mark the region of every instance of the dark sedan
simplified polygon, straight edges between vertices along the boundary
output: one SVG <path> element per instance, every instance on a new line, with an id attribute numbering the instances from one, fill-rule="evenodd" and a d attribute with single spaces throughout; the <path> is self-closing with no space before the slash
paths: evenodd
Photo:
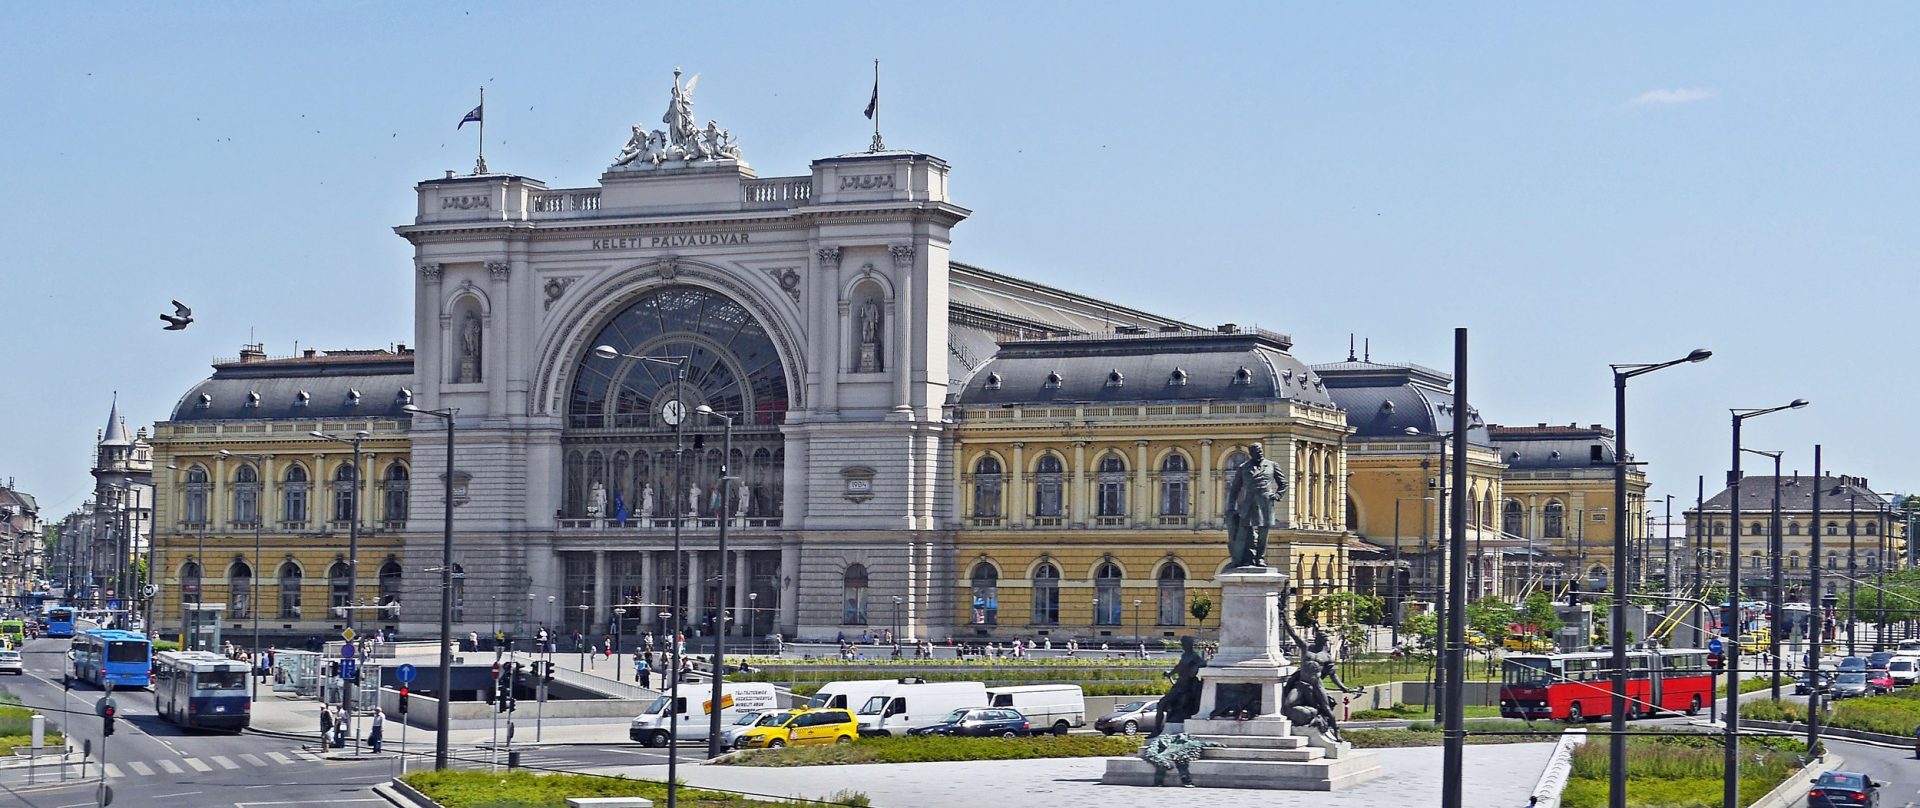
<path id="1" fill-rule="evenodd" d="M 1873 808 L 1879 805 L 1879 783 L 1863 773 L 1832 771 L 1823 774 L 1811 781 L 1813 786 L 1808 795 L 1808 808 Z"/>
<path id="2" fill-rule="evenodd" d="M 910 729 L 907 734 L 911 736 L 933 735 L 1022 737 L 1031 735 L 1031 728 L 1027 719 L 1016 710 L 1001 708 L 965 708 L 954 710 L 945 716 L 941 722 L 932 725 Z"/>

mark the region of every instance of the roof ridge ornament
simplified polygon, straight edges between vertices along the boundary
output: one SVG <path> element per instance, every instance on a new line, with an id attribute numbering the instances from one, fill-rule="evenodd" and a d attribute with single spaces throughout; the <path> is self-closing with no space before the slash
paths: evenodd
<path id="1" fill-rule="evenodd" d="M 663 130 L 649 130 L 641 124 L 633 124 L 630 138 L 617 155 L 608 171 L 633 171 L 691 167 L 698 162 L 714 163 L 732 161 L 745 165 L 740 148 L 729 131 L 721 128 L 715 120 L 709 120 L 704 128 L 699 126 L 692 110 L 692 95 L 701 75 L 695 74 L 682 85 L 680 81 L 681 69 L 675 68 L 668 108 L 661 121 L 668 127 Z"/>

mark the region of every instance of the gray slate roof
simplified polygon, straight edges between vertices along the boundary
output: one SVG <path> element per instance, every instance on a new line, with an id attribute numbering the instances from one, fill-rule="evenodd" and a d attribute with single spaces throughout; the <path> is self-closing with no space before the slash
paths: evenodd
<path id="1" fill-rule="evenodd" d="M 1870 490 L 1860 478 L 1825 475 L 1818 479 L 1822 490 L 1822 515 L 1843 514 L 1848 510 L 1850 492 L 1857 512 L 1874 512 L 1890 504 L 1888 499 Z M 1771 510 L 1775 478 L 1771 475 L 1759 476 L 1747 475 L 1742 478 L 1740 504 L 1743 514 L 1756 514 Z M 1782 511 L 1811 511 L 1813 494 L 1816 486 L 1813 476 L 1782 475 L 1780 499 Z M 1731 487 L 1722 490 L 1705 502 L 1705 511 L 1728 511 L 1731 500 Z"/>
<path id="2" fill-rule="evenodd" d="M 962 406 L 1041 403 L 1294 400 L 1331 407 L 1332 400 L 1319 377 L 1286 351 L 1288 342 L 1280 335 L 1254 330 L 1229 332 L 1182 330 L 1136 334 L 1108 334 L 1003 342 L 995 356 L 969 378 L 954 399 Z"/>
<path id="3" fill-rule="evenodd" d="M 1570 426 L 1508 427 L 1495 424 L 1490 430 L 1490 436 L 1504 463 L 1513 470 L 1539 470 L 1606 469 L 1610 473 L 1616 458 L 1616 444 L 1611 430 Z"/>
<path id="4" fill-rule="evenodd" d="M 324 353 L 286 359 L 261 359 L 215 364 L 213 376 L 192 387 L 174 407 L 172 422 L 231 420 L 346 418 L 411 418 L 402 408 L 411 402 L 413 352 L 396 353 L 382 350 Z"/>
<path id="5" fill-rule="evenodd" d="M 127 431 L 124 421 L 117 412 L 117 396 L 116 396 L 109 413 L 107 426 L 100 444 L 104 446 L 122 446 L 131 445 L 132 441 Z"/>
<path id="6" fill-rule="evenodd" d="M 1348 421 L 1358 439 L 1377 438 L 1407 439 L 1406 429 L 1411 427 L 1428 436 L 1449 432 L 1453 429 L 1454 396 L 1451 392 L 1451 375 L 1409 363 L 1378 363 L 1351 359 L 1343 362 L 1315 365 L 1313 369 L 1325 379 L 1328 393 L 1336 405 L 1346 411 Z M 1488 445 L 1488 439 L 1484 421 L 1472 407 L 1468 440 L 1474 445 Z"/>

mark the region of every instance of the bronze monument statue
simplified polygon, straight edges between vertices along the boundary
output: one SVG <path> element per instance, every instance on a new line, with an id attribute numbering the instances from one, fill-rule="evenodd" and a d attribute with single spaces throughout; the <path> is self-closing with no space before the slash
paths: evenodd
<path id="1" fill-rule="evenodd" d="M 1328 635 L 1316 629 L 1313 643 L 1309 645 L 1296 631 L 1289 616 L 1288 598 L 1283 596 L 1280 605 L 1281 626 L 1298 650 L 1298 667 L 1283 683 L 1281 713 L 1297 726 L 1315 729 L 1335 741 L 1340 740 L 1332 699 L 1320 681 L 1324 677 L 1330 679 L 1340 692 L 1359 693 L 1362 689 L 1349 687 L 1338 677 L 1334 655 L 1330 649 Z"/>
<path id="2" fill-rule="evenodd" d="M 1275 506 L 1289 488 L 1285 476 L 1273 462 L 1265 457 L 1262 444 L 1256 443 L 1249 446 L 1249 460 L 1233 472 L 1227 491 L 1227 520 L 1231 568 L 1246 567 L 1264 568 L 1269 532 L 1275 521 Z"/>
<path id="3" fill-rule="evenodd" d="M 1175 666 L 1165 675 L 1174 681 L 1167 693 L 1159 701 L 1159 732 L 1164 732 L 1170 724 L 1184 722 L 1198 712 L 1202 693 L 1202 686 L 1198 674 L 1207 661 L 1196 651 L 1194 639 L 1190 636 L 1181 637 L 1182 654 Z"/>

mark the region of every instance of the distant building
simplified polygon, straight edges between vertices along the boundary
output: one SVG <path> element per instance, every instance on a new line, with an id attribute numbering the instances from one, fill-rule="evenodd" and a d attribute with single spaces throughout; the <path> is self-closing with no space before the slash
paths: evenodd
<path id="1" fill-rule="evenodd" d="M 134 561 L 143 557 L 152 531 L 153 495 L 153 455 L 146 428 L 130 434 L 123 416 L 118 412 L 116 399 L 96 444 L 92 475 L 96 481 L 90 509 L 91 522 L 82 541 L 66 546 L 75 555 L 69 570 L 75 574 L 69 585 L 69 597 L 91 607 L 130 610 L 139 605 L 140 593 L 132 591 L 141 585 Z M 69 534 L 62 532 L 63 544 Z"/>
<path id="2" fill-rule="evenodd" d="M 216 615 L 221 635 L 245 647 L 256 624 L 266 642 L 298 643 L 309 638 L 336 639 L 347 624 L 344 607 L 398 604 L 403 574 L 399 553 L 412 490 L 407 406 L 412 400 L 413 352 L 402 346 L 395 350 L 307 351 L 292 357 L 269 358 L 259 345 L 248 345 L 236 359 L 215 362 L 212 376 L 189 389 L 154 435 L 158 491 L 155 559 L 159 592 L 153 624 L 170 639 L 189 626 L 201 627 L 196 644 L 214 636 L 205 617 Z M 356 610 L 354 622 L 362 630 L 396 626 L 395 610 Z M 365 431 L 358 470 L 352 446 L 311 435 L 315 431 L 348 439 Z M 357 532 L 357 554 L 349 545 Z"/>
<path id="3" fill-rule="evenodd" d="M 18 605 L 17 597 L 40 589 L 39 585 L 46 572 L 42 538 L 43 532 L 38 504 L 34 497 L 17 489 L 10 479 L 5 487 L 0 487 L 0 602 L 10 606 Z"/>
<path id="4" fill-rule="evenodd" d="M 1806 602 L 1807 596 L 1800 588 L 1810 581 L 1811 565 L 1824 562 L 1823 588 L 1830 593 L 1846 592 L 1847 578 L 1903 569 L 1907 555 L 1907 514 L 1896 502 L 1872 490 L 1865 478 L 1841 475 L 1805 476 L 1797 474 L 1779 477 L 1783 579 L 1790 582 L 1789 602 Z M 1744 476 L 1740 490 L 1740 525 L 1730 526 L 1732 488 L 1723 489 L 1708 499 L 1703 508 L 1685 511 L 1691 534 L 1699 536 L 1694 551 L 1701 552 L 1708 586 L 1722 586 L 1727 578 L 1732 532 L 1737 529 L 1740 535 L 1738 555 L 1743 591 L 1756 594 L 1771 590 L 1772 511 L 1775 493 L 1774 476 Z M 1815 525 L 1812 511 L 1815 492 L 1820 494 L 1820 520 Z M 1816 531 L 1822 543 L 1816 558 L 1812 544 Z"/>
<path id="5" fill-rule="evenodd" d="M 1547 553 L 1555 564 L 1548 576 L 1557 589 L 1576 577 L 1562 572 L 1579 569 L 1582 591 L 1610 589 L 1614 562 L 1615 503 L 1613 485 L 1617 457 L 1613 431 L 1598 424 L 1588 426 L 1539 424 L 1532 426 L 1489 426 L 1488 434 L 1505 468 L 1502 474 L 1505 489 L 1499 515 L 1502 532 L 1526 538 L 1530 545 Z M 1641 540 L 1645 537 L 1647 476 L 1642 466 L 1628 466 L 1626 527 L 1630 551 L 1628 575 L 1635 582 L 1664 576 L 1665 553 L 1655 554 Z"/>

